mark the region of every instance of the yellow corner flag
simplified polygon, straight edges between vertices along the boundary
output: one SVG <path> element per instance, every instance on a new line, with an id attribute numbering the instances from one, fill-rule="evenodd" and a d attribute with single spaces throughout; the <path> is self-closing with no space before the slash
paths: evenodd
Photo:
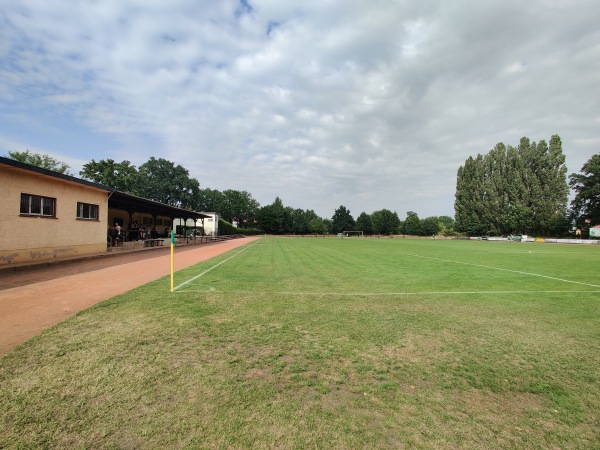
<path id="1" fill-rule="evenodd" d="M 176 231 L 172 230 L 170 235 L 171 247 L 170 259 L 171 265 L 171 277 L 170 292 L 173 293 L 174 291 L 174 248 L 176 245 L 175 236 L 175 232 Z"/>

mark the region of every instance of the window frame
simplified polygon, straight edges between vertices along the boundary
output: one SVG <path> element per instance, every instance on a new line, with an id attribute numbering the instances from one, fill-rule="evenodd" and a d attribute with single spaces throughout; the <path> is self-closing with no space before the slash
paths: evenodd
<path id="1" fill-rule="evenodd" d="M 77 205 L 76 220 L 93 221 L 99 221 L 99 205 L 95 204 L 92 204 L 84 202 L 79 202 L 78 200 Z M 88 217 L 85 216 L 86 209 L 87 207 Z M 95 217 L 92 216 L 92 212 L 95 212 Z"/>
<path id="2" fill-rule="evenodd" d="M 35 194 L 22 193 L 20 201 L 20 216 L 31 217 L 52 218 L 56 218 L 56 198 L 43 196 Z M 45 209 L 51 209 L 50 213 L 45 214 Z M 36 199 L 39 203 L 39 206 L 34 203 Z M 26 211 L 24 211 L 24 206 L 26 206 Z M 39 212 L 34 212 L 39 209 Z"/>

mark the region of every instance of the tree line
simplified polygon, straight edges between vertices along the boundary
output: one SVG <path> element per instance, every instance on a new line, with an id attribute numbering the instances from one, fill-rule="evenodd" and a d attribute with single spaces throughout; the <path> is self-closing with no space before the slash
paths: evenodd
<path id="1" fill-rule="evenodd" d="M 589 223 L 599 224 L 600 174 L 600 155 L 595 155 L 583 166 L 581 174 L 571 174 L 567 183 L 567 170 L 560 137 L 554 134 L 548 143 L 543 140 L 535 142 L 526 137 L 521 138 L 517 148 L 500 142 L 487 154 L 469 158 L 458 168 L 455 201 L 455 227 L 457 231 L 470 235 L 494 235 L 525 234 L 547 236 L 559 236 L 569 233 L 569 226 L 572 220 L 579 226 Z M 573 189 L 575 196 L 568 210 L 569 186 Z"/>
<path id="2" fill-rule="evenodd" d="M 488 154 L 468 158 L 458 170 L 455 200 L 455 218 L 447 216 L 434 216 L 421 219 L 416 212 L 408 211 L 403 221 L 395 211 L 384 209 L 370 213 L 362 212 L 355 219 L 344 204 L 337 208 L 331 218 L 320 217 L 312 210 L 296 209 L 285 205 L 278 196 L 272 204 L 261 206 L 248 191 L 202 189 L 197 179 L 190 177 L 188 170 L 165 159 L 152 157 L 137 168 L 126 160 L 119 162 L 109 159 L 97 161 L 93 160 L 83 166 L 79 174 L 84 179 L 145 198 L 185 209 L 218 213 L 221 218 L 243 230 L 260 231 L 271 234 L 335 234 L 347 231 L 361 231 L 365 234 L 393 235 L 400 234 L 429 236 L 438 234 L 453 235 L 459 233 L 473 236 L 518 234 L 558 235 L 567 233 L 572 219 L 576 219 L 579 227 L 586 218 L 594 224 L 600 223 L 600 154 L 594 156 L 583 166 L 580 174 L 571 174 L 567 183 L 565 160 L 560 137 L 554 134 L 548 144 L 543 140 L 537 143 L 523 137 L 516 148 L 499 142 Z M 8 152 L 9 158 L 70 175 L 68 165 L 47 155 L 26 152 Z M 569 186 L 575 193 L 571 209 L 567 209 Z"/>

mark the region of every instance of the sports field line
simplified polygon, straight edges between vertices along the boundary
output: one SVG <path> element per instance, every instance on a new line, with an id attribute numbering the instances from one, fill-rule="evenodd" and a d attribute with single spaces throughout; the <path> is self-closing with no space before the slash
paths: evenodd
<path id="1" fill-rule="evenodd" d="M 598 288 L 600 288 L 600 285 L 598 285 L 570 280 L 555 277 L 539 274 L 510 269 L 496 267 L 472 263 L 450 260 L 427 256 L 408 253 L 397 253 L 401 255 L 433 260 L 449 263 L 465 265 L 495 270 L 508 272 L 531 276 L 544 278 L 563 282 Z"/>
<path id="2" fill-rule="evenodd" d="M 194 281 L 209 272 L 226 262 L 237 256 L 249 248 L 250 248 L 260 241 L 258 240 L 253 243 L 249 245 L 230 257 L 211 267 L 203 272 L 180 284 L 175 287 L 173 291 L 176 291 L 183 286 Z"/>
<path id="3" fill-rule="evenodd" d="M 599 294 L 600 290 L 513 290 L 481 291 L 430 291 L 408 292 L 382 292 L 378 293 L 370 292 L 294 292 L 286 291 L 282 292 L 254 291 L 220 291 L 212 288 L 207 290 L 194 289 L 190 290 L 182 291 L 182 293 L 203 293 L 226 294 L 268 295 L 312 296 L 366 296 L 370 297 L 385 296 L 401 296 L 424 295 L 473 295 L 484 294 L 488 295 L 493 294 L 553 294 L 557 293 L 566 294 Z"/>

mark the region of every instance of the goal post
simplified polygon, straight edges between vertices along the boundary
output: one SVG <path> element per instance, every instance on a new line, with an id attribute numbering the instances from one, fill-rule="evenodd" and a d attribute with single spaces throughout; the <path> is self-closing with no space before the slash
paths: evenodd
<path id="1" fill-rule="evenodd" d="M 343 231 L 343 236 L 346 237 L 356 237 L 358 238 L 363 237 L 363 231 Z"/>

